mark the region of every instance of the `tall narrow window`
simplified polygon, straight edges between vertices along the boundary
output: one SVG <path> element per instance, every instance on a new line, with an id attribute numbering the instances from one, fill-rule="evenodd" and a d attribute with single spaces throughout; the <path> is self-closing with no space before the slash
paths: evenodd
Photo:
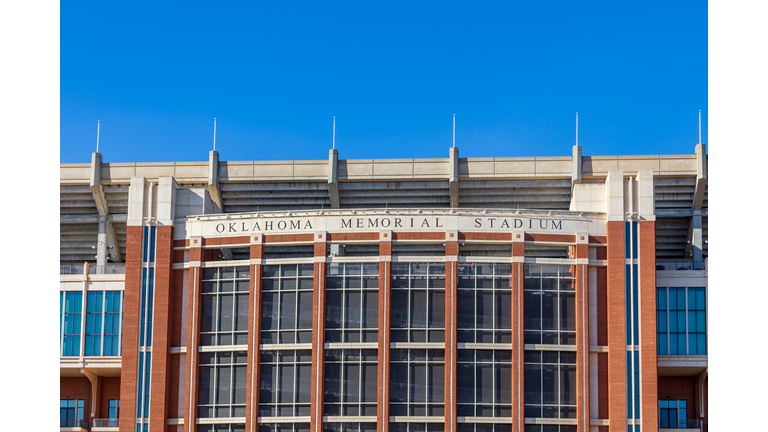
<path id="1" fill-rule="evenodd" d="M 311 372 L 312 354 L 311 350 L 281 350 L 277 351 L 265 351 L 261 352 L 260 373 L 259 416 L 264 417 L 287 416 L 309 416 L 311 399 Z"/>
<path id="2" fill-rule="evenodd" d="M 247 352 L 243 351 L 237 352 L 204 352 L 200 354 L 200 370 L 198 401 L 198 418 L 218 418 L 245 417 Z"/>
<path id="3" fill-rule="evenodd" d="M 484 264 L 468 263 L 458 265 L 458 303 L 457 338 L 458 342 L 481 343 L 511 343 L 511 264 Z"/>
<path id="4" fill-rule="evenodd" d="M 82 313 L 82 292 L 63 292 L 61 297 L 62 301 L 62 319 L 63 323 L 62 346 L 61 356 L 80 356 L 80 350 L 81 325 Z"/>
<path id="5" fill-rule="evenodd" d="M 391 319 L 391 342 L 445 342 L 445 263 L 412 263 L 410 264 L 392 264 Z"/>
<path id="6" fill-rule="evenodd" d="M 96 291 L 87 292 L 86 313 L 85 344 L 84 351 L 84 356 L 101 356 L 101 344 L 103 317 L 103 302 L 104 292 Z"/>
<path id="7" fill-rule="evenodd" d="M 327 267 L 326 288 L 326 342 L 344 342 L 348 343 L 365 342 L 377 342 L 378 328 L 378 290 L 379 284 L 378 271 L 378 263 L 369 264 L 329 263 Z"/>
<path id="8" fill-rule="evenodd" d="M 390 412 L 392 416 L 444 416 L 444 367 L 444 350 L 434 349 L 391 349 Z"/>
<path id="9" fill-rule="evenodd" d="M 377 376 L 378 364 L 377 349 L 330 349 L 325 351 L 325 359 L 324 414 L 328 416 L 375 416 L 377 412 Z"/>
<path id="10" fill-rule="evenodd" d="M 117 356 L 121 355 L 120 350 L 120 343 L 122 316 L 122 292 L 118 291 L 105 291 L 104 330 L 104 341 L 103 345 L 104 349 L 103 356 Z"/>
<path id="11" fill-rule="evenodd" d="M 109 400 L 108 423 L 108 427 L 118 427 L 119 422 L 120 404 L 120 399 L 113 399 Z"/>
<path id="12" fill-rule="evenodd" d="M 263 299 L 261 340 L 263 344 L 290 343 L 312 343 L 313 287 L 314 266 L 310 264 L 292 264 L 290 265 L 270 265 L 264 266 L 263 281 Z"/>
<path id="13" fill-rule="evenodd" d="M 526 344 L 546 344 L 575 345 L 576 341 L 575 314 L 575 286 L 574 277 L 570 266 L 560 265 L 547 265 L 525 264 L 524 293 L 524 338 Z"/>
<path id="14" fill-rule="evenodd" d="M 223 345 L 238 345 L 247 344 L 249 288 L 249 279 L 250 273 L 248 265 L 238 267 L 225 267 L 204 269 L 202 286 L 201 303 L 202 317 L 200 323 L 200 342 L 202 346 Z"/>

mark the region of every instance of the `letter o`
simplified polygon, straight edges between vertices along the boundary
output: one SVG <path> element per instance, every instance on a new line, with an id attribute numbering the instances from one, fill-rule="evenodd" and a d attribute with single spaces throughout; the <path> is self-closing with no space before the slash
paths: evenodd
<path id="1" fill-rule="evenodd" d="M 381 220 L 381 226 L 384 227 L 389 227 L 391 223 L 390 219 L 389 218 L 385 218 Z"/>
<path id="2" fill-rule="evenodd" d="M 221 223 L 216 226 L 216 230 L 219 234 L 220 233 L 224 232 L 225 228 L 225 225 L 222 223 Z"/>
<path id="3" fill-rule="evenodd" d="M 283 230 L 286 228 L 287 224 L 285 221 L 281 220 L 282 221 L 279 221 L 277 225 L 278 227 L 278 229 Z"/>

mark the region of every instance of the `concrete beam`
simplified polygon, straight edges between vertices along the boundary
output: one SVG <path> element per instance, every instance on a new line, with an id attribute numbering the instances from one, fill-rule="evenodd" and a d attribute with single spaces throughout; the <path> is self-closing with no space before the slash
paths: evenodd
<path id="1" fill-rule="evenodd" d="M 212 200 L 219 208 L 223 212 L 224 210 L 219 187 L 219 157 L 218 152 L 214 151 L 209 151 L 208 174 L 208 190 Z"/>
<path id="2" fill-rule="evenodd" d="M 92 153 L 92 160 L 90 170 L 90 186 L 97 209 L 99 215 L 104 216 L 108 215 L 108 208 L 106 199 L 100 182 L 101 162 L 101 157 L 100 153 Z"/>
<path id="3" fill-rule="evenodd" d="M 707 180 L 706 144 L 698 144 L 695 149 L 697 169 L 697 173 L 695 190 L 693 202 L 693 209 L 698 210 L 702 207 Z"/>
<path id="4" fill-rule="evenodd" d="M 459 208 L 459 185 L 458 181 L 459 171 L 459 149 L 455 147 L 451 147 L 449 154 L 449 179 L 450 201 L 451 208 Z"/>
<path id="5" fill-rule="evenodd" d="M 340 202 L 338 188 L 338 181 L 337 177 L 338 173 L 338 150 L 332 148 L 329 152 L 328 188 L 331 208 L 336 209 L 340 208 Z"/>
<path id="6" fill-rule="evenodd" d="M 60 224 L 65 224 L 97 223 L 100 221 L 100 216 L 91 214 L 60 214 Z M 111 214 L 105 216 L 107 222 L 123 222 L 123 223 L 127 221 L 127 214 Z"/>
<path id="7" fill-rule="evenodd" d="M 91 384 L 91 412 L 90 417 L 94 419 L 97 415 L 97 407 L 99 400 L 99 377 L 90 371 L 84 368 L 79 371 L 82 373 L 88 378 Z"/>
<path id="8" fill-rule="evenodd" d="M 122 259 L 120 250 L 118 242 L 114 232 L 113 224 L 110 222 L 106 222 L 106 236 L 107 252 L 111 258 L 112 263 L 122 263 Z"/>

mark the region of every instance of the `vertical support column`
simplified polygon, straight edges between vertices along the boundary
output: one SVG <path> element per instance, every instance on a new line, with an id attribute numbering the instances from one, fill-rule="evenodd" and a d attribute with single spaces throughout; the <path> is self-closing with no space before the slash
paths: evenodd
<path id="1" fill-rule="evenodd" d="M 577 389 L 576 393 L 578 430 L 589 431 L 590 417 L 590 378 L 589 345 L 589 285 L 588 272 L 589 256 L 588 233 L 577 233 L 575 237 L 575 249 L 576 267 L 575 278 L 576 287 L 575 291 L 576 297 L 576 345 L 577 349 L 576 372 Z"/>
<path id="2" fill-rule="evenodd" d="M 219 155 L 217 151 L 213 150 L 209 152 L 208 175 L 208 190 L 212 200 L 218 207 L 221 213 L 223 211 L 223 201 L 222 203 L 219 187 Z"/>
<path id="3" fill-rule="evenodd" d="M 622 171 L 609 171 L 606 182 L 608 207 L 607 236 L 607 285 L 608 373 L 609 429 L 613 432 L 625 432 L 627 428 L 627 409 L 626 330 L 625 266 L 624 227 L 624 183 Z"/>
<path id="4" fill-rule="evenodd" d="M 445 393 L 444 399 L 445 407 L 445 432 L 455 432 L 457 428 L 457 415 L 456 411 L 457 395 L 457 303 L 458 296 L 457 291 L 458 234 L 458 230 L 447 230 L 445 242 L 446 265 L 445 286 L 445 324 L 446 328 L 445 335 L 445 383 L 444 387 Z"/>
<path id="5" fill-rule="evenodd" d="M 258 428 L 257 420 L 259 413 L 260 365 L 260 353 L 259 346 L 260 342 L 262 291 L 262 281 L 263 269 L 262 260 L 264 256 L 263 235 L 257 234 L 251 236 L 250 249 L 250 255 L 251 263 L 250 267 L 249 302 L 249 310 L 250 316 L 248 330 L 248 357 L 246 395 L 246 420 L 245 427 L 248 432 L 255 432 Z"/>
<path id="6" fill-rule="evenodd" d="M 638 199 L 638 242 L 639 286 L 638 290 L 640 356 L 640 413 L 642 430 L 655 430 L 658 426 L 658 376 L 656 322 L 656 271 L 655 267 L 656 245 L 653 171 L 649 170 L 638 171 L 637 183 Z"/>
<path id="7" fill-rule="evenodd" d="M 195 426 L 197 410 L 198 366 L 199 352 L 198 354 L 201 302 L 202 260 L 203 256 L 202 237 L 190 237 L 189 270 L 188 307 L 187 311 L 186 358 L 186 374 L 184 410 L 184 430 L 191 432 L 195 430 Z"/>
<path id="8" fill-rule="evenodd" d="M 581 183 L 582 177 L 582 147 L 578 144 L 573 146 L 572 153 L 572 171 L 571 175 L 572 179 L 572 186 Z"/>
<path id="9" fill-rule="evenodd" d="M 108 261 L 106 259 L 108 242 L 107 237 L 107 224 L 106 215 L 100 215 L 99 217 L 97 241 L 97 252 L 96 256 L 97 274 L 104 274 L 104 267 Z"/>
<path id="10" fill-rule="evenodd" d="M 175 206 L 175 191 L 178 186 L 173 178 L 168 176 L 163 176 L 158 179 L 157 198 L 157 220 L 155 250 L 155 272 L 153 318 L 153 329 L 151 367 L 150 415 L 149 426 L 151 430 L 164 430 L 167 419 L 167 389 L 170 384 L 169 352 L 172 326 L 170 321 L 173 306 L 171 296 L 172 277 L 173 235 L 173 222 Z"/>
<path id="11" fill-rule="evenodd" d="M 330 208 L 336 209 L 340 208 L 340 204 L 338 190 L 337 172 L 338 160 L 338 150 L 332 148 L 329 152 L 328 186 L 330 203 Z"/>
<path id="12" fill-rule="evenodd" d="M 459 149 L 455 147 L 451 147 L 449 154 L 449 181 L 450 203 L 450 208 L 459 208 L 459 184 L 458 180 L 459 170 Z"/>
<path id="13" fill-rule="evenodd" d="M 378 432 L 388 432 L 389 428 L 390 360 L 390 308 L 391 294 L 390 283 L 391 279 L 392 231 L 382 231 L 379 235 L 379 290 L 378 321 L 378 361 L 377 404 L 377 416 Z"/>
<path id="14" fill-rule="evenodd" d="M 512 234 L 511 257 L 512 266 L 511 275 L 511 286 L 512 304 L 511 311 L 512 333 L 512 380 L 511 384 L 512 406 L 512 431 L 519 432 L 524 432 L 524 327 L 524 252 L 524 241 L 525 235 L 524 231 L 513 230 Z"/>
<path id="15" fill-rule="evenodd" d="M 124 294 L 124 306 L 122 330 L 122 359 L 120 397 L 121 402 L 120 419 L 120 432 L 135 432 L 137 408 L 136 396 L 138 372 L 138 355 L 141 293 L 142 225 L 145 208 L 146 180 L 142 177 L 132 177 L 129 189 L 129 198 L 126 243 L 126 260 Z"/>
<path id="16" fill-rule="evenodd" d="M 325 314 L 326 310 L 325 301 L 325 280 L 326 266 L 325 262 L 327 232 L 315 232 L 314 237 L 314 268 L 313 291 L 313 303 L 315 307 L 313 313 L 312 348 L 313 361 L 311 370 L 313 382 L 312 390 L 310 432 L 321 432 L 323 428 L 322 422 L 323 412 L 324 378 L 324 368 Z"/>

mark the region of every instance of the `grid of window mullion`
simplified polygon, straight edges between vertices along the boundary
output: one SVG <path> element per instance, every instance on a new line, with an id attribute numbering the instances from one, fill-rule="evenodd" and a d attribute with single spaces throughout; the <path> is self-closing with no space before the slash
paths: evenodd
<path id="1" fill-rule="evenodd" d="M 445 265 L 440 263 L 402 263 L 399 268 L 407 266 L 408 270 L 407 274 L 396 273 L 393 268 L 392 277 L 405 277 L 408 282 L 406 287 L 398 287 L 392 286 L 392 291 L 405 291 L 407 299 L 406 321 L 404 326 L 400 326 L 396 319 L 392 317 L 391 337 L 393 342 L 437 342 L 441 343 L 445 341 L 444 325 L 445 319 L 444 315 L 445 299 Z M 424 312 L 424 327 L 413 327 L 415 316 L 412 301 L 414 291 L 423 291 L 425 295 Z M 430 312 L 431 308 L 436 318 L 442 313 L 442 325 L 430 325 Z M 442 293 L 443 304 L 434 307 L 430 294 Z M 426 281 L 426 287 L 414 287 L 414 280 L 418 277 L 424 277 Z M 416 331 L 424 331 L 425 341 L 413 340 L 413 336 Z M 414 273 L 414 266 L 422 266 L 426 266 L 424 273 Z M 433 282 L 442 279 L 442 287 L 434 287 Z M 437 273 L 432 269 L 438 268 Z M 405 332 L 405 338 L 401 335 Z"/>
<path id="2" fill-rule="evenodd" d="M 572 367 L 573 371 L 573 383 L 569 383 L 568 388 L 571 393 L 575 393 L 576 389 L 575 382 L 575 371 L 576 361 L 575 352 L 549 351 L 527 351 L 525 353 L 525 365 L 539 365 L 539 387 L 538 392 L 541 397 L 539 403 L 529 403 L 528 401 L 534 399 L 528 397 L 528 393 L 526 390 L 525 417 L 562 418 L 576 418 L 576 403 L 564 403 L 565 395 L 563 376 L 563 366 Z M 545 379 L 544 366 L 555 366 L 555 379 L 556 403 L 546 402 L 545 395 Z M 557 353 L 557 362 L 545 361 L 545 355 L 552 355 L 552 353 Z M 551 408 L 555 407 L 556 415 L 548 415 L 546 411 L 547 407 Z M 526 386 L 532 378 L 526 369 Z M 565 354 L 570 359 L 572 356 L 572 361 L 566 361 L 562 358 Z M 538 410 L 538 415 L 533 415 L 531 410 Z M 537 357 L 537 360 L 531 360 L 531 357 Z M 562 415 L 567 411 L 569 415 Z M 570 396 L 575 399 L 575 394 Z"/>
<path id="3" fill-rule="evenodd" d="M 528 280 L 538 280 L 538 289 L 524 288 L 526 292 L 540 292 L 539 309 L 540 323 L 537 329 L 529 329 L 529 324 L 525 322 L 524 329 L 526 339 L 525 343 L 565 345 L 575 345 L 575 329 L 563 329 L 563 313 L 562 306 L 563 300 L 567 294 L 571 293 L 575 295 L 575 279 L 570 272 L 563 269 L 569 266 L 561 265 L 546 265 L 526 264 L 524 278 Z M 544 295 L 547 291 L 556 293 L 553 316 L 555 329 L 545 329 L 544 320 Z M 558 273 L 554 276 L 545 276 L 544 270 L 549 267 L 556 267 Z M 556 287 L 544 289 L 544 279 L 555 281 Z M 557 338 L 553 341 L 545 339 L 545 333 L 555 333 Z M 575 297 L 572 298 L 574 309 L 567 315 L 575 318 Z M 571 289 L 560 288 L 566 283 L 560 281 L 570 281 Z M 532 340 L 528 337 L 537 332 L 539 336 Z M 539 271 L 536 276 L 533 270 Z M 573 343 L 564 343 L 565 340 Z"/>
<path id="4" fill-rule="evenodd" d="M 264 395 L 260 395 L 259 407 L 260 417 L 289 417 L 309 415 L 309 407 L 310 401 L 301 401 L 302 394 L 309 400 L 310 388 L 302 389 L 300 379 L 302 378 L 298 374 L 300 366 L 304 366 L 307 373 L 311 368 L 311 350 L 262 350 L 262 371 L 260 385 L 262 389 L 271 390 L 268 401 L 264 399 Z M 292 386 L 290 390 L 292 394 L 290 402 L 281 402 L 282 392 L 286 387 L 282 380 L 283 366 L 292 366 Z M 267 364 L 271 366 L 272 375 L 268 376 L 264 371 Z M 291 360 L 286 362 L 283 353 L 291 353 Z M 290 407 L 290 414 L 282 414 L 282 408 Z"/>
<path id="5" fill-rule="evenodd" d="M 267 309 L 265 302 L 263 311 L 270 313 L 269 317 L 275 319 L 274 323 L 268 321 L 262 325 L 261 339 L 263 343 L 311 343 L 311 319 L 307 322 L 301 322 L 307 320 L 307 316 L 311 317 L 313 305 L 312 295 L 313 265 L 295 264 L 265 265 L 265 275 L 272 272 L 272 275 L 263 277 L 264 284 L 267 286 L 266 281 L 272 281 L 269 285 L 263 289 L 264 302 L 272 298 L 271 307 Z M 282 311 L 284 295 L 291 292 L 294 294 L 293 317 L 284 317 Z M 285 288 L 286 280 L 293 280 L 294 284 L 293 288 Z M 310 293 L 310 297 L 302 302 L 302 294 Z M 309 281 L 309 287 L 302 287 L 302 281 Z M 284 328 L 287 319 L 293 320 L 289 324 L 289 328 Z M 295 275 L 284 275 L 283 272 L 294 271 Z M 283 340 L 291 333 L 289 340 Z"/>
<path id="6" fill-rule="evenodd" d="M 511 394 L 507 397 L 500 396 L 499 390 L 509 389 L 508 383 L 511 382 L 511 351 L 503 350 L 467 350 L 461 349 L 458 356 L 459 378 L 460 382 L 467 378 L 467 376 L 462 377 L 462 370 L 466 369 L 461 365 L 470 365 L 473 391 L 473 398 L 471 402 L 458 401 L 458 417 L 511 417 Z M 483 388 L 482 383 L 478 384 L 478 369 L 480 365 L 485 366 L 489 365 L 492 372 L 491 385 L 492 402 L 481 402 L 483 398 L 480 392 Z M 505 365 L 509 367 L 507 371 L 509 376 L 505 383 L 498 383 L 500 373 Z M 491 353 L 491 362 L 478 358 L 478 352 Z M 492 412 L 488 413 L 477 412 L 479 407 L 490 407 Z M 463 397 L 461 388 L 459 388 L 459 398 Z M 471 360 L 466 358 L 467 353 L 471 353 Z"/>
<path id="7" fill-rule="evenodd" d="M 511 283 L 511 265 L 467 263 L 459 265 L 459 277 L 473 280 L 472 287 L 457 287 L 460 299 L 463 293 L 470 292 L 473 297 L 472 309 L 473 325 L 471 329 L 459 325 L 458 329 L 459 333 L 458 342 L 467 342 L 490 343 L 486 341 L 481 341 L 478 332 L 492 332 L 492 343 L 511 343 L 511 286 L 499 287 L 499 281 L 505 279 Z M 491 292 L 492 305 L 491 310 L 491 328 L 479 327 L 478 322 L 479 316 L 477 312 L 478 298 L 483 291 Z M 508 313 L 509 327 L 500 327 L 498 314 L 500 306 L 505 308 Z M 509 292 L 510 300 L 506 306 L 499 304 L 500 299 L 498 293 Z M 491 279 L 491 287 L 478 287 L 478 279 Z M 480 274 L 479 270 L 487 265 L 492 269 L 491 274 Z M 466 331 L 472 331 L 473 336 L 471 341 L 464 340 Z M 461 274 L 464 269 L 469 269 L 470 273 Z M 463 306 L 460 301 L 459 305 L 460 311 Z M 509 335 L 502 334 L 507 330 Z"/>

